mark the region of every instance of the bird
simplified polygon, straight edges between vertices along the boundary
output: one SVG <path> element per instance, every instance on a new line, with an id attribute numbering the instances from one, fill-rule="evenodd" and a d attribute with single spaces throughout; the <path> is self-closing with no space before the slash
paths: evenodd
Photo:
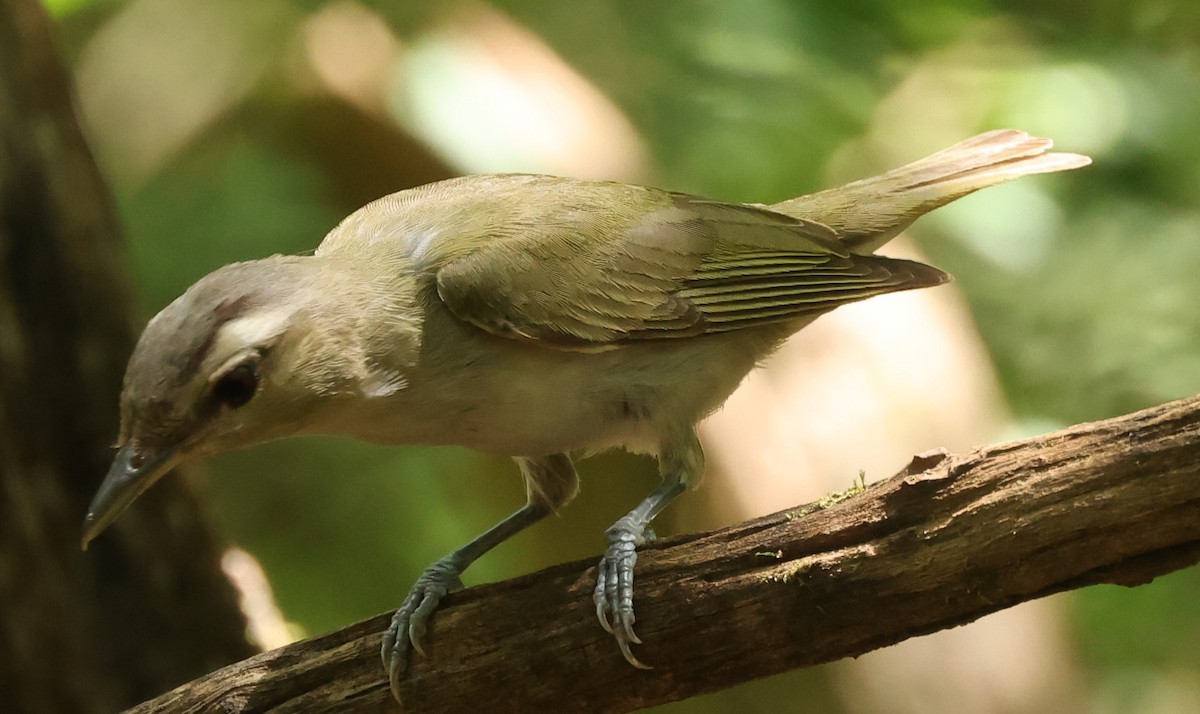
<path id="1" fill-rule="evenodd" d="M 419 576 L 383 634 L 380 655 L 397 700 L 411 649 L 425 654 L 427 623 L 445 594 L 462 587 L 461 574 L 471 563 L 503 541 L 566 506 L 579 489 L 573 458 L 615 447 L 656 457 L 661 481 L 649 495 L 607 530 L 592 597 L 597 618 L 631 666 L 647 668 L 635 655 L 634 573 L 638 550 L 651 536 L 650 522 L 675 498 L 700 482 L 705 463 L 695 424 L 720 407 L 747 374 L 795 331 L 839 306 L 884 294 L 944 284 L 950 276 L 931 265 L 874 253 L 921 215 L 977 190 L 1026 175 L 1082 168 L 1088 156 L 1050 151 L 1052 141 L 1006 128 L 984 133 L 887 173 L 771 205 L 724 202 L 645 186 L 527 174 L 473 175 L 434 183 L 381 197 L 339 222 L 311 255 L 280 255 L 224 266 L 202 278 L 148 322 L 129 359 L 121 393 L 117 453 L 85 516 L 82 540 L 84 548 L 156 481 L 180 463 L 291 435 L 332 433 L 392 445 L 456 445 L 513 458 L 524 480 L 527 503 L 487 531 L 435 562 Z"/>

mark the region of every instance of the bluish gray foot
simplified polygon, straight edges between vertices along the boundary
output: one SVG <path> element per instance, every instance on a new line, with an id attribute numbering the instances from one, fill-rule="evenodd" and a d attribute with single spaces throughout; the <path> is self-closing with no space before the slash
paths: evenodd
<path id="1" fill-rule="evenodd" d="M 653 539 L 653 534 L 643 522 L 626 515 L 606 531 L 608 546 L 599 564 L 597 582 L 593 596 L 599 621 L 606 631 L 613 634 L 624 657 L 633 666 L 642 669 L 651 669 L 632 654 L 630 644 L 642 644 L 632 628 L 636 620 L 633 607 L 633 576 L 637 555 L 636 548 Z"/>
<path id="2" fill-rule="evenodd" d="M 460 577 L 462 569 L 454 559 L 448 557 L 436 562 L 424 571 L 394 615 L 390 624 L 383 636 L 381 654 L 384 666 L 387 670 L 392 694 L 399 701 L 399 680 L 408 663 L 409 643 L 421 656 L 426 656 L 423 644 L 429 618 L 443 597 L 450 592 L 464 588 Z"/>

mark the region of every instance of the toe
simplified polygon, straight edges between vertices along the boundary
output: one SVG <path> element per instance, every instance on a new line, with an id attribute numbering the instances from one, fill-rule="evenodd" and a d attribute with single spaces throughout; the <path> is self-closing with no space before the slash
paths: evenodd
<path id="1" fill-rule="evenodd" d="M 388 640 L 390 635 L 390 644 L 384 652 L 384 659 L 389 681 L 389 685 L 394 698 L 400 702 L 400 686 L 401 676 L 407 666 L 407 642 L 400 634 L 406 630 L 407 622 L 407 617 L 401 618 L 399 612 L 385 638 L 385 645 L 389 644 Z"/>
<path id="2" fill-rule="evenodd" d="M 409 621 L 409 609 L 406 604 L 397 610 L 383 636 L 381 646 L 381 654 L 385 668 L 391 673 L 403 670 L 406 659 L 406 642 L 403 635 L 407 633 Z"/>
<path id="3" fill-rule="evenodd" d="M 408 638 L 415 650 L 423 657 L 427 657 L 424 645 L 424 641 L 427 630 L 428 621 L 445 593 L 447 588 L 436 586 L 427 586 L 419 605 L 414 609 L 408 623 Z"/>
<path id="4" fill-rule="evenodd" d="M 619 556 L 610 555 L 607 559 L 604 587 L 604 598 L 610 618 L 615 622 L 620 612 L 620 602 L 618 598 L 619 586 L 619 574 L 620 568 L 618 564 Z M 613 631 L 610 626 L 609 631 Z"/>
<path id="5" fill-rule="evenodd" d="M 609 614 L 610 608 L 606 593 L 606 579 L 607 563 L 606 558 L 602 557 L 597 570 L 597 580 L 596 585 L 593 591 L 593 600 L 597 617 L 601 625 L 605 631 L 611 634 L 613 630 L 609 620 Z"/>
<path id="6" fill-rule="evenodd" d="M 391 651 L 395 644 L 398 634 L 399 629 L 397 626 L 395 615 L 388 627 L 383 634 L 380 652 L 383 666 L 389 669 L 392 656 Z"/>

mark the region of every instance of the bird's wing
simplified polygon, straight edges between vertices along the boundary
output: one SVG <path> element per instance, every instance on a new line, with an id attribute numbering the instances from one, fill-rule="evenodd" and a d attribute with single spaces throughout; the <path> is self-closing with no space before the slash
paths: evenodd
<path id="1" fill-rule="evenodd" d="M 435 273 L 438 295 L 455 316 L 493 334 L 566 349 L 596 349 L 627 342 L 722 332 L 822 313 L 847 303 L 890 292 L 945 283 L 949 276 L 934 268 L 910 261 L 849 253 L 826 226 L 752 206 L 715 202 L 684 195 L 662 193 L 660 204 L 629 218 L 614 217 L 611 211 L 577 204 L 534 223 L 505 227 L 496 237 L 446 263 Z"/>

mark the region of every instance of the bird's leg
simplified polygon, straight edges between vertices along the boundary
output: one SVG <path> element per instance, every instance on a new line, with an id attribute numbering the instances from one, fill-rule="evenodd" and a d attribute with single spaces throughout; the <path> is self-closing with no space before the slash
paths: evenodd
<path id="1" fill-rule="evenodd" d="M 633 572 L 637 557 L 636 548 L 655 539 L 649 527 L 650 521 L 691 484 L 695 483 L 703 473 L 703 453 L 694 432 L 689 430 L 686 435 L 664 449 L 660 457 L 661 484 L 635 508 L 606 531 L 608 546 L 599 563 L 597 581 L 593 596 L 597 615 L 603 627 L 615 636 L 618 645 L 626 660 L 637 668 L 650 669 L 632 654 L 630 645 L 642 643 L 633 630 L 635 619 L 633 607 Z"/>
<path id="2" fill-rule="evenodd" d="M 563 453 L 544 457 L 515 459 L 524 476 L 527 490 L 527 503 L 522 507 L 470 542 L 435 562 L 422 573 L 397 611 L 383 636 L 381 653 L 393 694 L 399 700 L 399 679 L 407 664 L 409 642 L 420 654 L 425 655 L 423 642 L 428 620 L 442 598 L 448 593 L 463 588 L 460 576 L 467 567 L 485 553 L 514 535 L 544 518 L 571 500 L 578 491 L 577 476 L 569 457 Z"/>

